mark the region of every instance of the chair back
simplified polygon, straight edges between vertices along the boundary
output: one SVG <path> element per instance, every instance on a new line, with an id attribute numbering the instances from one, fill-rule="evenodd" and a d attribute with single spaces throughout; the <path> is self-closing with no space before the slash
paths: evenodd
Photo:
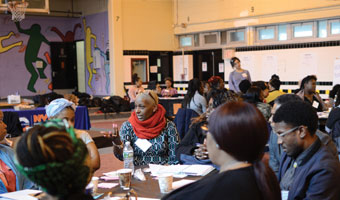
<path id="1" fill-rule="evenodd" d="M 176 116 L 174 120 L 174 122 L 177 128 L 178 134 L 179 132 L 180 139 L 182 139 L 184 138 L 185 134 L 189 129 L 189 127 L 191 123 L 191 119 L 198 116 L 198 115 L 194 110 L 186 108 L 179 108 L 177 112 Z"/>

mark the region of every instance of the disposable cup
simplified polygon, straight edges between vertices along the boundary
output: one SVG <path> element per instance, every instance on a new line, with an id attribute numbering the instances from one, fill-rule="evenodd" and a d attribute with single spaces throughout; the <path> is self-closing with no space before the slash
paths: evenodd
<path id="1" fill-rule="evenodd" d="M 158 180 L 161 194 L 162 193 L 167 193 L 171 192 L 172 188 L 173 176 L 172 174 L 163 174 L 158 176 Z"/>
<path id="2" fill-rule="evenodd" d="M 121 188 L 123 188 L 123 190 L 129 190 L 130 188 L 131 183 L 132 169 L 121 169 L 117 171 L 117 173 L 119 177 L 119 183 Z"/>
<path id="3" fill-rule="evenodd" d="M 99 178 L 97 177 L 92 177 L 91 181 L 93 185 L 93 191 L 92 189 L 93 193 L 97 193 L 98 189 Z"/>

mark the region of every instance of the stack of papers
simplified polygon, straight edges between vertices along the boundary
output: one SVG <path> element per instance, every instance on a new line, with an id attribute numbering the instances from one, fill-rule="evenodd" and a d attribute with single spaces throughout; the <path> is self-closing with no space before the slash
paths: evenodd
<path id="1" fill-rule="evenodd" d="M 151 171 L 151 175 L 153 176 L 157 176 L 163 174 L 171 174 L 175 175 L 182 174 L 194 176 L 204 176 L 214 170 L 215 168 L 209 165 L 171 165 L 167 166 L 163 165 L 149 164 L 150 169 Z"/>
<path id="2" fill-rule="evenodd" d="M 9 200 L 38 200 L 38 198 L 34 197 L 36 194 L 40 194 L 42 192 L 38 190 L 32 190 L 28 189 L 26 190 L 22 190 L 14 192 L 13 192 L 8 193 L 0 194 L 0 199 Z"/>

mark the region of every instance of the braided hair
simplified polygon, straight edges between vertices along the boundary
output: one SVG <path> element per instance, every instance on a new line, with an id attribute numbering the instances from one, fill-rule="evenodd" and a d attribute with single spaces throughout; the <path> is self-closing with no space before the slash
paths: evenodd
<path id="1" fill-rule="evenodd" d="M 69 127 L 66 121 L 62 121 L 59 119 L 55 119 L 46 122 L 42 125 L 35 126 L 23 135 L 15 146 L 16 156 L 16 165 L 20 172 L 32 181 L 41 187 L 44 191 L 53 196 L 56 196 L 60 199 L 72 199 L 71 197 L 74 193 L 79 194 L 85 189 L 90 177 L 90 168 L 84 163 L 88 154 L 86 146 L 80 139 L 76 138 L 73 127 Z"/>

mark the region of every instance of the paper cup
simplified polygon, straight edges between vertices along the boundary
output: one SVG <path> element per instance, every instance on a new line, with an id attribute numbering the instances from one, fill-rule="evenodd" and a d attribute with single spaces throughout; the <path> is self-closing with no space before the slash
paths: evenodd
<path id="1" fill-rule="evenodd" d="M 128 190 L 130 189 L 132 174 L 132 169 L 121 169 L 117 171 L 118 177 L 119 175 L 119 179 L 120 187 L 124 190 Z"/>
<path id="2" fill-rule="evenodd" d="M 158 176 L 158 180 L 161 194 L 162 193 L 167 193 L 171 192 L 172 188 L 173 176 L 172 174 L 165 174 Z"/>
<path id="3" fill-rule="evenodd" d="M 97 177 L 92 177 L 91 181 L 93 185 L 93 191 L 92 189 L 93 193 L 97 193 L 98 189 L 99 178 Z"/>

